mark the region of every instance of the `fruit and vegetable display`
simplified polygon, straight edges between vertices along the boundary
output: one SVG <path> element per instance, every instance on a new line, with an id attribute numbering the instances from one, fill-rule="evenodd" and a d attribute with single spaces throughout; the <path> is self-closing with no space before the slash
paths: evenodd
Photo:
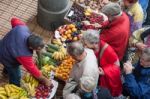
<path id="1" fill-rule="evenodd" d="M 49 77 L 51 71 L 53 71 L 55 76 L 56 77 L 60 79 L 65 81 L 66 80 L 69 78 L 69 75 L 73 65 L 75 61 L 71 56 L 67 56 L 62 62 L 61 64 L 56 67 L 55 67 L 51 65 L 46 65 L 42 67 L 42 71 L 45 76 Z"/>
<path id="2" fill-rule="evenodd" d="M 94 10 L 102 10 L 100 9 L 110 1 L 108 0 L 71 0 L 77 3 L 90 8 Z"/>
<path id="3" fill-rule="evenodd" d="M 86 20 L 84 21 L 82 21 L 82 30 L 92 29 L 99 30 L 104 22 L 108 19 L 107 18 L 104 14 L 100 13 L 96 13 L 94 12 L 90 9 L 86 9 L 84 13 L 86 17 Z"/>
<path id="4" fill-rule="evenodd" d="M 59 46 L 51 44 L 48 44 L 47 51 L 48 51 L 47 55 L 48 54 L 50 54 L 46 56 L 50 56 L 48 57 L 54 59 L 50 61 L 56 62 L 53 60 L 59 60 L 60 61 L 64 59 L 66 57 L 67 53 L 65 48 L 63 47 L 65 46 Z M 52 65 L 53 65 L 53 64 L 52 63 Z M 46 55 L 46 54 L 45 54 L 45 55 Z"/>
<path id="5" fill-rule="evenodd" d="M 60 37 L 59 38 L 55 37 L 53 42 L 53 40 L 52 39 L 52 43 L 54 43 L 58 45 L 60 44 L 58 43 L 59 44 L 55 43 L 56 40 L 56 38 L 58 42 L 59 40 L 62 44 L 62 45 L 70 42 L 77 41 L 79 40 L 82 34 L 78 29 L 76 26 L 77 25 L 71 24 L 67 24 L 69 25 L 65 25 L 58 28 L 55 32 L 55 34 L 60 35 Z"/>
<path id="6" fill-rule="evenodd" d="M 85 20 L 84 18 L 85 18 L 84 12 L 84 8 L 79 5 L 75 3 L 74 3 L 68 13 L 66 14 L 65 19 L 69 22 L 73 22 L 74 23 L 79 22 Z"/>
<path id="7" fill-rule="evenodd" d="M 50 95 L 51 91 L 52 93 L 52 88 L 54 87 L 52 83 L 51 86 L 48 87 L 42 84 L 39 84 L 36 89 L 36 91 L 35 95 L 36 99 L 42 99 L 40 98 L 45 99 L 47 99 Z"/>
<path id="8" fill-rule="evenodd" d="M 0 99 L 29 99 L 26 91 L 22 88 L 16 86 L 12 84 L 7 84 L 2 87 L 0 87 Z"/>
<path id="9" fill-rule="evenodd" d="M 83 7 L 78 4 L 74 3 L 73 5 L 65 17 L 66 20 L 68 20 L 68 22 L 73 23 L 76 25 L 77 30 L 83 30 L 92 29 L 96 29 L 96 30 L 100 29 L 104 21 L 108 20 L 107 19 L 105 15 L 99 12 L 95 12 L 97 11 L 90 9 L 92 8 L 87 8 Z"/>
<path id="10" fill-rule="evenodd" d="M 48 78 L 50 78 L 50 72 L 53 71 L 55 72 L 56 71 L 56 67 L 52 65 L 46 65 L 42 67 L 42 74 Z"/>
<path id="11" fill-rule="evenodd" d="M 35 96 L 35 91 L 36 87 L 40 84 L 39 83 L 33 76 L 28 73 L 27 72 L 21 81 L 22 85 L 22 87 L 28 92 L 28 96 L 33 97 Z"/>
<path id="12" fill-rule="evenodd" d="M 75 61 L 71 56 L 67 56 L 58 67 L 57 67 L 55 72 L 55 76 L 63 80 L 67 80 L 69 77 L 70 72 Z"/>

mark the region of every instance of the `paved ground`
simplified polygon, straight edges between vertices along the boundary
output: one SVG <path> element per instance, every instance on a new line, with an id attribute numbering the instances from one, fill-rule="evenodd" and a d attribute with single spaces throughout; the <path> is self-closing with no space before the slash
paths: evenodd
<path id="1" fill-rule="evenodd" d="M 17 17 L 24 21 L 25 22 L 26 22 L 32 32 L 36 33 L 44 38 L 45 42 L 48 42 L 49 41 L 51 36 L 50 35 L 51 32 L 44 29 L 39 26 L 36 21 L 37 7 L 37 1 L 39 0 L 0 0 L 0 39 L 4 37 L 7 32 L 10 31 L 11 27 L 10 23 L 10 19 L 13 17 Z M 8 80 L 1 75 L 1 70 L 2 72 L 3 67 L 4 66 L 0 65 L 0 85 L 2 85 L 4 83 L 8 81 Z"/>

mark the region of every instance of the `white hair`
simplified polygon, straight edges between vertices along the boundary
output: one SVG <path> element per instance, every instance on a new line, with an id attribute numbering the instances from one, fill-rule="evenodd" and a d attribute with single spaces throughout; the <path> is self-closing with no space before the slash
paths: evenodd
<path id="1" fill-rule="evenodd" d="M 102 12 L 108 16 L 108 15 L 112 16 L 116 16 L 121 15 L 122 11 L 120 5 L 117 3 L 115 3 L 111 2 L 107 4 L 102 8 Z"/>
<path id="2" fill-rule="evenodd" d="M 99 41 L 99 31 L 90 29 L 88 30 L 84 33 L 83 32 L 82 40 L 87 42 L 91 44 L 96 43 L 100 42 Z"/>

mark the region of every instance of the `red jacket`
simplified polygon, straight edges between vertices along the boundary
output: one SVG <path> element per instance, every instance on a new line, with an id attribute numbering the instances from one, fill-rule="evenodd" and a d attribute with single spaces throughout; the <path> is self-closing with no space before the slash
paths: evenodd
<path id="1" fill-rule="evenodd" d="M 106 43 L 101 40 L 100 41 L 100 47 L 99 52 L 96 52 L 95 54 L 99 60 L 98 59 L 99 64 L 99 68 L 100 67 L 103 69 L 104 73 L 104 75 L 101 75 L 98 83 L 101 87 L 103 87 L 107 88 L 110 92 L 112 96 L 116 97 L 120 95 L 121 95 L 122 91 L 122 87 L 121 76 L 120 68 L 116 63 L 118 59 L 118 57 L 114 51 L 111 46 L 108 45 L 108 46 L 104 51 L 100 59 L 98 58 L 102 49 Z"/>
<path id="2" fill-rule="evenodd" d="M 119 60 L 122 60 L 123 57 L 128 43 L 129 34 L 130 28 L 130 24 L 128 16 L 123 12 L 122 16 L 121 16 L 117 19 L 107 25 L 107 27 L 103 29 L 100 35 L 100 39 L 106 42 L 114 49 L 117 54 L 119 58 Z"/>

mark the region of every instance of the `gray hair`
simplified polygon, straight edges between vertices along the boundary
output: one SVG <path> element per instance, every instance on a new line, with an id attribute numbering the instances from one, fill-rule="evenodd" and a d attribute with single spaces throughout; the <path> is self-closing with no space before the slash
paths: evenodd
<path id="1" fill-rule="evenodd" d="M 83 44 L 79 41 L 74 42 L 70 43 L 67 45 L 67 52 L 72 56 L 78 56 L 82 55 L 83 51 L 84 53 L 84 48 Z"/>
<path id="2" fill-rule="evenodd" d="M 81 99 L 78 95 L 74 94 L 71 94 L 67 95 L 65 99 Z"/>
<path id="3" fill-rule="evenodd" d="M 84 77 L 80 78 L 80 83 L 81 89 L 87 92 L 91 92 L 94 88 L 96 88 L 97 83 L 93 77 L 85 76 L 87 77 Z"/>
<path id="4" fill-rule="evenodd" d="M 121 14 L 122 12 L 120 5 L 117 3 L 109 2 L 111 3 L 106 4 L 102 9 L 102 13 L 106 14 L 108 16 L 116 16 Z"/>
<path id="5" fill-rule="evenodd" d="M 100 42 L 99 41 L 99 31 L 90 29 L 88 30 L 83 34 L 82 39 L 82 40 L 87 42 L 91 44 L 96 43 Z"/>

